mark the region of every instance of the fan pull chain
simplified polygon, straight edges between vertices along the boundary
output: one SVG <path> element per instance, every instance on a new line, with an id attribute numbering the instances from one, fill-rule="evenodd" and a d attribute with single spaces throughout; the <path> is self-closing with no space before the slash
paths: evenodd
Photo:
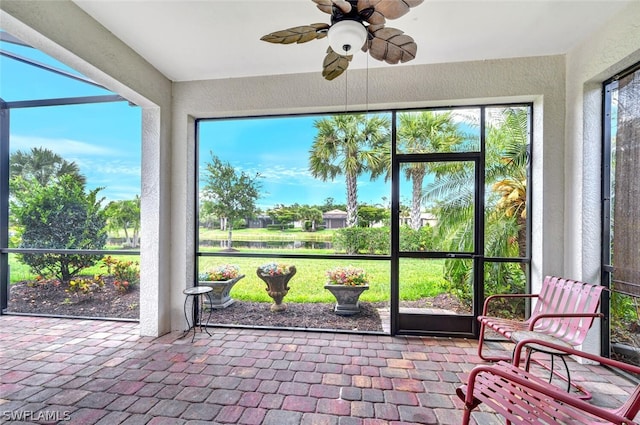
<path id="1" fill-rule="evenodd" d="M 345 112 L 348 112 L 348 70 L 345 70 Z"/>
<path id="2" fill-rule="evenodd" d="M 366 83 L 365 90 L 366 113 L 366 115 L 368 121 L 369 107 L 369 54 L 367 54 L 366 57 L 366 80 L 365 85 Z"/>
<path id="3" fill-rule="evenodd" d="M 367 129 L 365 136 L 365 140 L 368 144 L 369 140 L 368 124 L 369 116 L 369 53 L 366 55 L 366 59 L 365 92 L 365 129 Z"/>
<path id="4" fill-rule="evenodd" d="M 345 76 L 345 113 L 348 112 L 348 70 L 345 70 L 344 74 Z M 347 134 L 345 131 L 345 135 L 344 140 L 345 146 L 348 142 Z"/>

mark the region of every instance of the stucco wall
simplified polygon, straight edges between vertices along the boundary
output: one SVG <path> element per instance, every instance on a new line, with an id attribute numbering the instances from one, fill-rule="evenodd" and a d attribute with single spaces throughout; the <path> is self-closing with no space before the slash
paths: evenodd
<path id="1" fill-rule="evenodd" d="M 599 281 L 601 242 L 599 232 L 601 220 L 600 189 L 601 171 L 600 167 L 601 161 L 602 83 L 626 68 L 640 61 L 640 1 L 631 4 L 601 30 L 567 55 L 567 71 L 566 186 L 567 193 L 565 211 L 567 222 L 565 233 L 567 249 L 574 254 L 566 257 L 564 270 L 574 278 L 595 282 Z"/>
<path id="2" fill-rule="evenodd" d="M 341 78 L 330 82 L 324 80 L 319 73 L 174 83 L 173 126 L 174 133 L 173 189 L 174 197 L 172 219 L 174 228 L 173 250 L 182 260 L 173 264 L 173 282 L 193 282 L 194 237 L 193 232 L 194 190 L 193 163 L 195 156 L 195 142 L 192 127 L 195 118 L 250 116 L 390 108 L 417 107 L 523 101 L 534 101 L 533 179 L 534 183 L 533 202 L 533 273 L 534 281 L 540 281 L 544 274 L 558 274 L 562 272 L 564 183 L 563 156 L 565 105 L 565 67 L 564 56 L 510 59 L 421 66 L 407 66 L 370 69 L 368 74 L 363 70 L 349 72 L 348 79 Z M 179 288 L 174 288 L 172 312 L 180 301 Z M 177 314 L 171 323 L 181 323 Z"/>
<path id="3" fill-rule="evenodd" d="M 564 235 L 566 250 L 563 269 L 566 276 L 594 283 L 600 282 L 601 262 L 601 208 L 602 90 L 602 83 L 640 60 L 640 2 L 633 2 L 603 28 L 567 55 L 567 100 L 565 160 L 565 223 Z M 599 332 L 592 332 L 582 348 L 588 351 L 599 352 Z M 598 328 L 599 322 L 593 327 Z"/>
<path id="4" fill-rule="evenodd" d="M 254 78 L 172 83 L 139 56 L 70 2 L 23 1 L 3 0 L 0 5 L 3 28 L 143 107 L 143 232 L 141 321 L 143 334 L 154 335 L 183 327 L 181 289 L 193 283 L 195 181 L 194 177 L 195 139 L 195 118 L 340 111 L 398 107 L 433 106 L 521 101 L 534 101 L 533 184 L 532 196 L 533 220 L 533 279 L 538 282 L 544 274 L 560 274 L 591 281 L 597 280 L 599 269 L 599 228 L 600 82 L 640 59 L 640 3 L 633 3 L 599 33 L 565 57 L 558 56 L 419 66 L 376 68 L 368 71 L 349 71 L 349 77 L 327 82 L 317 73 Z"/>
<path id="5" fill-rule="evenodd" d="M 140 307 L 141 334 L 155 336 L 168 332 L 172 329 L 169 298 L 164 294 L 169 293 L 170 258 L 170 170 L 171 82 L 132 50 L 70 1 L 23 1 L 1 0 L 0 5 L 0 24 L 2 29 L 55 58 L 143 108 L 142 121 L 142 164 L 141 213 L 142 217 Z"/>

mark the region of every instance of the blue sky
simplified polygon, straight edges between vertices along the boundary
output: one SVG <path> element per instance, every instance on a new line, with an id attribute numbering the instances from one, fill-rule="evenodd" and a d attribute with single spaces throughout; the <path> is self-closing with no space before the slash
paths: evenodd
<path id="1" fill-rule="evenodd" d="M 29 152 L 32 147 L 42 147 L 50 149 L 67 160 L 76 162 L 87 179 L 87 188 L 105 187 L 100 193 L 108 200 L 131 199 L 140 194 L 141 108 L 131 106 L 125 102 L 30 108 L 16 108 L 11 110 L 10 145 L 11 153 L 20 150 Z M 113 94 L 105 90 L 19 62 L 0 55 L 0 98 L 6 101 L 33 100 Z M 74 71 L 37 50 L 2 42 L 0 48 L 70 72 Z"/>
<path id="2" fill-rule="evenodd" d="M 258 202 L 259 206 L 264 209 L 279 203 L 287 205 L 294 203 L 314 205 L 324 204 L 327 198 L 333 198 L 336 204 L 346 204 L 346 193 L 344 176 L 339 176 L 333 181 L 324 182 L 313 177 L 308 168 L 308 157 L 316 132 L 313 122 L 322 116 L 301 116 L 295 117 L 204 121 L 200 123 L 200 169 L 204 169 L 204 163 L 210 160 L 211 151 L 223 160 L 252 176 L 258 173 L 262 176 L 262 195 Z M 371 182 L 368 176 L 362 176 L 358 182 L 358 202 L 372 204 L 383 203 L 382 197 L 390 198 L 390 184 L 382 179 Z"/>
<path id="3" fill-rule="evenodd" d="M 124 102 L 83 105 L 11 109 L 11 153 L 17 150 L 28 151 L 33 147 L 44 147 L 79 165 L 81 173 L 87 177 L 87 188 L 104 187 L 101 194 L 109 200 L 130 199 L 140 194 L 141 110 Z M 250 174 L 260 173 L 262 185 L 261 198 L 257 201 L 260 208 L 270 208 L 276 204 L 323 204 L 327 198 L 333 198 L 337 204 L 346 202 L 344 177 L 339 176 L 334 182 L 322 182 L 310 176 L 307 163 L 308 153 L 315 134 L 313 123 L 318 117 L 299 117 L 205 121 L 200 129 L 201 145 L 201 170 L 212 149 L 221 159 Z M 105 90 L 4 57 L 0 55 L 0 98 L 7 101 L 46 99 L 111 94 Z M 381 180 L 373 183 L 364 175 L 358 183 L 359 201 L 374 204 L 383 202 L 382 197 L 390 198 L 390 185 Z M 37 50 L 2 42 L 0 46 L 4 49 L 72 73 L 78 73 Z"/>

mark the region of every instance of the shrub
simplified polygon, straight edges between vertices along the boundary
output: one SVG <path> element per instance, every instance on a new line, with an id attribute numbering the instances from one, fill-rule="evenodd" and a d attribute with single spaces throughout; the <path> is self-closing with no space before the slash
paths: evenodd
<path id="1" fill-rule="evenodd" d="M 611 294 L 611 314 L 612 328 L 621 329 L 629 329 L 629 324 L 634 323 L 638 320 L 637 308 L 633 297 L 614 291 Z"/>
<path id="2" fill-rule="evenodd" d="M 69 282 L 69 287 L 65 291 L 69 293 L 73 294 L 77 296 L 91 296 L 95 292 L 101 290 L 104 286 L 104 281 L 101 275 L 97 275 L 92 278 L 82 278 L 74 279 Z"/>
<path id="3" fill-rule="evenodd" d="M 103 267 L 107 267 L 107 273 L 114 275 L 114 285 L 118 291 L 124 293 L 129 291 L 135 287 L 139 282 L 139 270 L 138 263 L 130 260 L 128 261 L 124 261 L 116 259 L 110 256 L 108 256 L 102 259 Z"/>
<path id="4" fill-rule="evenodd" d="M 107 240 L 105 212 L 97 195 L 101 188 L 85 193 L 83 184 L 72 175 L 63 175 L 43 186 L 34 180 L 27 181 L 18 177 L 11 180 L 12 192 L 15 196 L 11 203 L 11 211 L 18 224 L 19 248 L 60 249 L 78 249 L 82 250 L 103 249 Z M 54 276 L 64 283 L 69 283 L 80 271 L 97 263 L 100 259 L 100 255 L 66 254 L 50 253 L 46 254 L 19 254 L 18 259 L 30 267 L 32 273 L 47 276 Z"/>
<path id="5" fill-rule="evenodd" d="M 433 250 L 435 245 L 433 235 L 433 228 L 430 226 L 423 226 L 419 229 L 415 230 L 406 225 L 400 227 L 400 250 L 403 251 L 418 252 L 430 250 Z"/>
<path id="6" fill-rule="evenodd" d="M 390 254 L 390 227 L 381 227 L 379 228 L 369 228 L 365 231 L 366 236 L 367 254 Z"/>
<path id="7" fill-rule="evenodd" d="M 279 224 L 270 224 L 265 227 L 269 230 L 277 230 L 281 231 L 283 230 L 290 229 L 294 228 L 294 225 L 289 223 L 281 223 Z"/>
<path id="8" fill-rule="evenodd" d="M 496 294 L 519 294 L 524 293 L 526 282 L 519 263 L 511 263 L 493 262 L 485 264 L 484 283 L 485 296 Z M 472 260 L 446 259 L 444 267 L 444 275 L 447 281 L 447 291 L 458 298 L 462 302 L 470 308 L 473 296 L 471 291 L 473 275 Z M 512 317 L 523 317 L 525 304 L 519 299 L 515 300 L 508 300 L 503 303 L 496 303 L 500 311 L 491 313 Z"/>
<path id="9" fill-rule="evenodd" d="M 336 231 L 333 238 L 333 244 L 336 250 L 345 252 L 350 255 L 361 253 L 376 254 L 388 254 L 390 251 L 390 230 L 388 227 L 374 228 L 367 228 L 354 227 L 350 228 L 343 228 Z"/>
<path id="10" fill-rule="evenodd" d="M 234 220 L 232 224 L 233 224 L 233 229 L 243 229 L 247 227 L 245 219 L 239 218 L 241 219 Z"/>

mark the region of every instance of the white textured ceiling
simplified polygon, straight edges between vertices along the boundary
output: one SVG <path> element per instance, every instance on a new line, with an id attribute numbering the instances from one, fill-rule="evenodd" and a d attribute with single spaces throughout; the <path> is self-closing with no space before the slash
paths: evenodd
<path id="1" fill-rule="evenodd" d="M 330 16 L 320 11 L 311 0 L 122 0 L 116 1 L 74 0 L 76 4 L 137 52 L 171 80 L 182 81 L 310 72 L 320 72 L 328 42 L 326 38 L 302 44 L 282 45 L 259 41 L 262 35 L 282 29 L 313 23 L 329 23 Z M 417 56 L 409 65 L 561 54 L 566 53 L 607 22 L 609 18 L 633 0 L 466 0 L 426 0 L 398 20 L 387 20 L 387 26 L 401 29 L 416 40 L 418 47 Z M 386 65 L 358 51 L 349 68 L 357 68 L 405 65 Z"/>

